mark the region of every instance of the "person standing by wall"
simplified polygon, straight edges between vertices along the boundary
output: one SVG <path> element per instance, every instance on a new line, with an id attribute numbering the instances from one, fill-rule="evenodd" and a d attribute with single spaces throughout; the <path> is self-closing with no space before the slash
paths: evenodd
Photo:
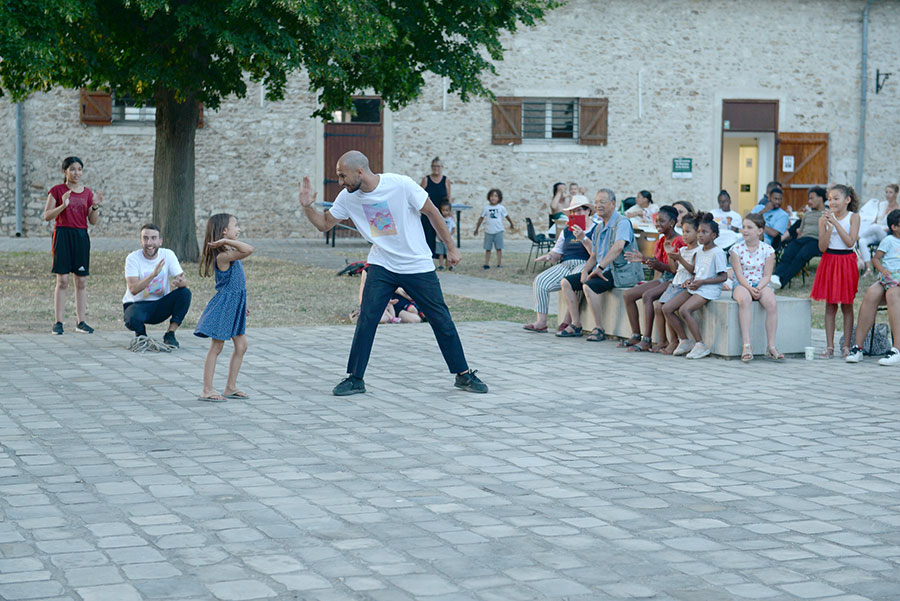
<path id="1" fill-rule="evenodd" d="M 431 174 L 423 177 L 420 185 L 427 192 L 428 197 L 435 206 L 439 206 L 444 200 L 452 205 L 451 184 L 449 178 L 442 174 L 443 166 L 440 157 L 434 157 L 431 164 Z M 425 235 L 427 244 L 431 251 L 433 259 L 436 257 L 436 232 L 426 215 L 422 214 L 421 221 Z"/>
<path id="2" fill-rule="evenodd" d="M 90 270 L 90 239 L 88 233 L 88 223 L 95 226 L 99 220 L 99 211 L 103 198 L 101 190 L 95 196 L 90 188 L 85 187 L 81 182 L 84 165 L 80 157 L 70 156 L 63 160 L 64 183 L 52 187 L 49 192 L 43 215 L 45 221 L 55 220 L 52 248 L 53 258 L 52 273 L 56 274 L 56 284 L 54 294 L 54 305 L 55 321 L 51 332 L 60 336 L 64 333 L 63 320 L 70 274 L 74 274 L 76 315 L 76 332 L 91 334 L 94 330 L 85 322 L 86 304 L 86 283 Z"/>

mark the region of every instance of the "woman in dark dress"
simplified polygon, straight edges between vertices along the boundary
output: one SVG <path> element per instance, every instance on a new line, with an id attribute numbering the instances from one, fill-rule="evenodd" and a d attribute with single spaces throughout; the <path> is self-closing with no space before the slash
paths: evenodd
<path id="1" fill-rule="evenodd" d="M 435 206 L 439 206 L 445 200 L 452 203 L 451 190 L 451 183 L 448 177 L 442 175 L 443 166 L 439 157 L 435 157 L 431 163 L 431 174 L 424 176 L 420 184 L 426 191 L 430 199 Z M 423 214 L 421 219 L 427 243 L 432 252 L 433 257 L 435 257 L 435 249 L 436 233 L 427 217 Z"/>

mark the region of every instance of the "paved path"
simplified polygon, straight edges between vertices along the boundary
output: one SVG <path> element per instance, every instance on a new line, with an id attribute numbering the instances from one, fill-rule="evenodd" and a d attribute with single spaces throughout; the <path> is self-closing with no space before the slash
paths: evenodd
<path id="1" fill-rule="evenodd" d="M 328 393 L 341 376 L 353 329 L 344 326 L 253 330 L 240 382 L 253 399 L 213 405 L 196 400 L 206 345 L 187 335 L 176 353 L 135 355 L 124 350 L 126 334 L 0 336 L 0 600 L 92 601 L 175 600 L 435 601 L 606 600 L 711 601 L 824 599 L 830 601 L 896 601 L 900 587 L 900 512 L 900 423 L 897 418 L 896 372 L 869 361 L 853 366 L 837 361 L 740 362 L 713 359 L 694 362 L 653 355 L 627 356 L 611 343 L 596 344 L 521 332 L 513 323 L 461 323 L 460 328 L 470 360 L 493 390 L 486 396 L 453 390 L 427 324 L 381 328 L 367 378 L 368 394 L 339 400 Z M 221 359 L 217 381 L 222 382 L 228 359 Z"/>

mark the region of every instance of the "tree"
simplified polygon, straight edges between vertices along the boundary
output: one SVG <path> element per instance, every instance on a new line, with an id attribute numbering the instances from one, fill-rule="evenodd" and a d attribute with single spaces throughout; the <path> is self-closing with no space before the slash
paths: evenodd
<path id="1" fill-rule="evenodd" d="M 414 100 L 422 90 L 426 71 L 449 78 L 450 89 L 466 101 L 471 96 L 491 96 L 480 77 L 495 72 L 493 61 L 502 60 L 501 36 L 523 25 L 533 25 L 559 3 L 555 0 L 0 0 L 0 91 L 19 101 L 34 91 L 47 91 L 55 87 L 101 89 L 134 99 L 137 104 L 153 101 L 156 107 L 156 142 L 154 163 L 153 218 L 166 232 L 167 241 L 181 258 L 194 262 L 198 257 L 194 211 L 194 143 L 200 104 L 215 110 L 228 95 L 245 96 L 247 74 L 253 82 L 264 82 L 269 100 L 282 99 L 289 73 L 305 69 L 320 107 L 315 116 L 327 119 L 332 110 L 351 108 L 351 95 L 372 88 L 393 110 Z"/>

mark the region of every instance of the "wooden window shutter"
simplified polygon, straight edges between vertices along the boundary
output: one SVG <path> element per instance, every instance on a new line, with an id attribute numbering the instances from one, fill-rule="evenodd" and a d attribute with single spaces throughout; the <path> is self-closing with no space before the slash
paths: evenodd
<path id="1" fill-rule="evenodd" d="M 608 98 L 580 98 L 579 103 L 579 128 L 578 143 L 582 145 L 607 145 L 608 139 Z"/>
<path id="2" fill-rule="evenodd" d="M 522 144 L 522 97 L 497 97 L 492 106 L 492 138 L 491 143 L 495 145 Z"/>
<path id="3" fill-rule="evenodd" d="M 90 91 L 82 88 L 80 96 L 80 120 L 82 124 L 89 126 L 102 126 L 111 124 L 111 97 L 109 93 L 98 91 Z"/>

